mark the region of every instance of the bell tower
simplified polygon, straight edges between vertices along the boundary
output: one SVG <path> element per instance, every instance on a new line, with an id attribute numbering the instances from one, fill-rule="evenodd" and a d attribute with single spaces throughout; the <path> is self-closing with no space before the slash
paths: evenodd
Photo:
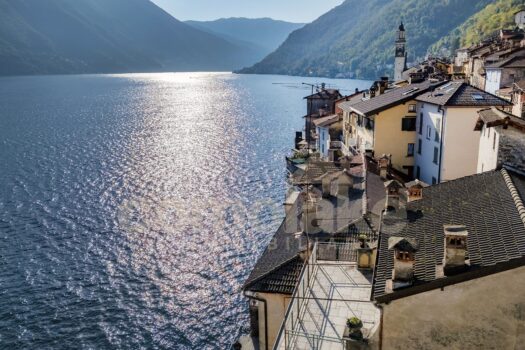
<path id="1" fill-rule="evenodd" d="M 396 50 L 395 51 L 395 62 L 394 81 L 398 81 L 402 80 L 402 74 L 406 69 L 407 56 L 406 49 L 406 41 L 404 24 L 401 22 L 397 32 L 397 37 L 395 43 Z"/>

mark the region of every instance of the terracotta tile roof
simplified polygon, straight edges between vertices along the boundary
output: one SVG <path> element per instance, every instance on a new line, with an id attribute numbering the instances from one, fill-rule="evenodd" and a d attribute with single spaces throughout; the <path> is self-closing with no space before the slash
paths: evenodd
<path id="1" fill-rule="evenodd" d="M 384 220 L 381 230 L 377 265 L 374 283 L 374 297 L 383 300 L 408 293 L 424 291 L 425 285 L 432 286 L 434 282 L 445 283 L 461 276 L 474 276 L 474 272 L 489 271 L 499 264 L 513 263 L 525 264 L 525 251 L 525 209 L 523 202 L 525 191 L 525 177 L 517 173 L 505 170 L 483 173 L 428 187 L 423 190 L 423 199 L 407 204 L 406 210 L 388 220 Z M 388 237 L 403 237 L 417 239 L 420 248 L 415 255 L 415 279 L 413 286 L 391 293 L 385 293 L 386 281 L 392 278 L 393 260 L 393 252 L 388 250 Z M 437 276 L 436 266 L 442 263 L 444 255 L 444 225 L 451 224 L 465 225 L 468 232 L 467 244 L 470 267 L 464 272 L 453 278 Z"/>

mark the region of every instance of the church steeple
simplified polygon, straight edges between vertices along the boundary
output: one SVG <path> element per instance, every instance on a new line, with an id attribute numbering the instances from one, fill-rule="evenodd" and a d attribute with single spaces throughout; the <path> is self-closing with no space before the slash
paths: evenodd
<path id="1" fill-rule="evenodd" d="M 395 43 L 395 62 L 394 81 L 402 80 L 402 74 L 406 69 L 407 56 L 406 49 L 406 42 L 405 29 L 402 21 L 397 32 L 397 37 Z"/>

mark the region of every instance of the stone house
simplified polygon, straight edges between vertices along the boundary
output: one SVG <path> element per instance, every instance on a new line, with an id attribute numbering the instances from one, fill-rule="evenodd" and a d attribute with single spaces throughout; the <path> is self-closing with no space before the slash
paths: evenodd
<path id="1" fill-rule="evenodd" d="M 479 110 L 479 118 L 475 130 L 480 132 L 480 140 L 477 173 L 498 169 L 505 165 L 525 171 L 525 120 L 517 117 L 509 113 L 494 108 Z"/>

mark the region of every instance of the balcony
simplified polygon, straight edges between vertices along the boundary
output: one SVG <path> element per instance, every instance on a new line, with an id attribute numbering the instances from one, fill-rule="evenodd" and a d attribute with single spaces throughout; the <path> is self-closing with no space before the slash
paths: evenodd
<path id="1" fill-rule="evenodd" d="M 358 269 L 356 264 L 358 243 L 354 243 L 316 243 L 316 244 L 302 273 L 300 281 L 295 291 L 288 309 L 278 338 L 275 345 L 274 350 L 305 350 L 316 349 L 323 350 L 346 349 L 348 340 L 344 336 L 347 318 L 358 317 L 363 323 L 362 333 L 365 339 L 371 339 L 379 328 L 380 312 L 371 301 L 372 281 L 372 273 Z"/>

